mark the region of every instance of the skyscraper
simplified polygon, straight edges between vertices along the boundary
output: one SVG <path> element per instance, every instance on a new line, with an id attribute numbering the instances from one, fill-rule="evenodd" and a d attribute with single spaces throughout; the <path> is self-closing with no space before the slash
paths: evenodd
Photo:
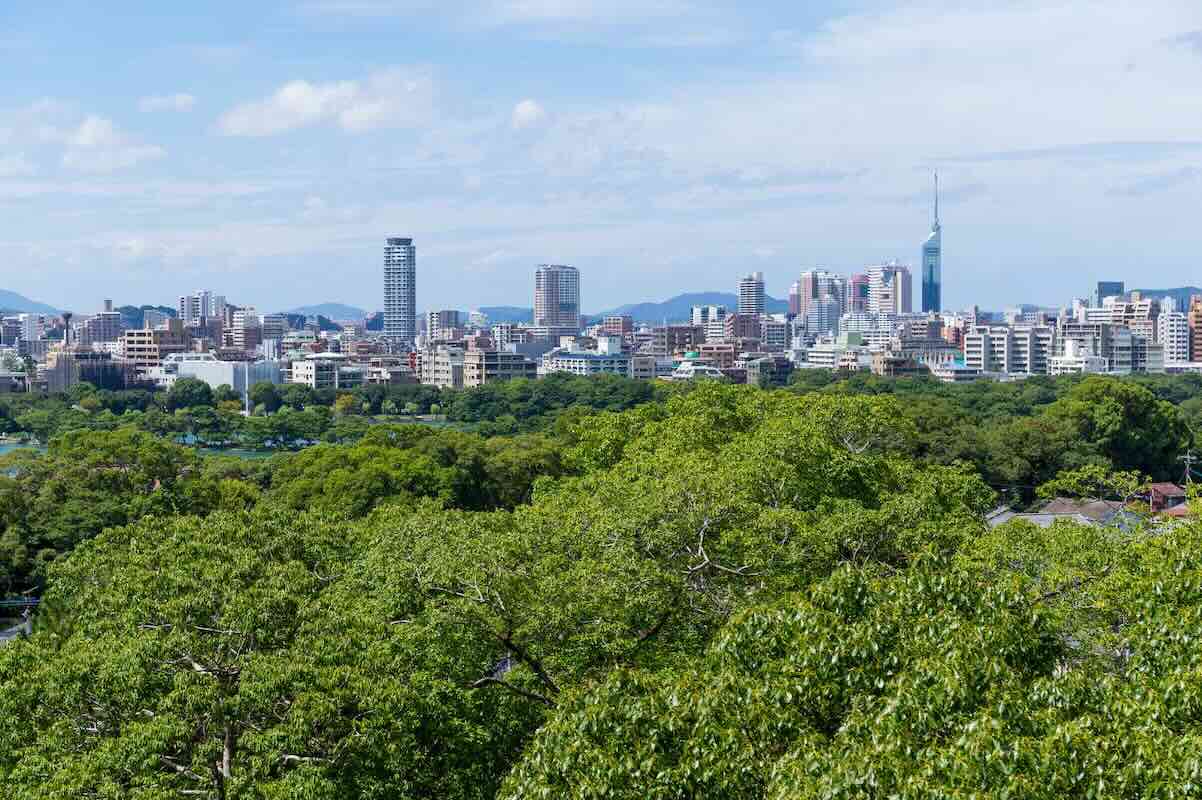
<path id="1" fill-rule="evenodd" d="M 1095 309 L 1103 306 L 1103 301 L 1108 297 L 1121 296 L 1125 294 L 1125 284 L 1121 281 L 1098 281 L 1096 287 L 1093 299 Z"/>
<path id="2" fill-rule="evenodd" d="M 911 274 L 908 267 L 893 262 L 889 264 L 869 267 L 867 271 L 869 283 L 868 312 L 881 314 L 904 314 L 912 312 L 912 295 Z"/>
<path id="3" fill-rule="evenodd" d="M 759 316 L 763 315 L 765 308 L 765 292 L 764 277 L 762 272 L 756 272 L 746 276 L 739 281 L 739 299 L 738 314 Z"/>
<path id="4" fill-rule="evenodd" d="M 416 249 L 411 238 L 388 238 L 386 242 L 384 264 L 384 336 L 401 347 L 412 347 L 416 334 Z"/>
<path id="5" fill-rule="evenodd" d="M 941 264 L 941 226 L 939 218 L 939 198 L 938 175 L 935 172 L 934 219 L 931 231 L 922 248 L 922 303 L 921 308 L 924 313 L 934 312 L 938 313 L 942 311 L 941 302 L 942 275 Z"/>
<path id="6" fill-rule="evenodd" d="M 802 272 L 797 284 L 799 288 L 798 307 L 798 315 L 805 315 L 811 305 L 828 297 L 833 298 L 841 309 L 845 306 L 848 292 L 848 282 L 846 277 L 820 269 Z"/>
<path id="7" fill-rule="evenodd" d="M 544 264 L 537 267 L 534 302 L 534 326 L 540 328 L 580 329 L 580 300 L 579 271 L 573 266 Z"/>

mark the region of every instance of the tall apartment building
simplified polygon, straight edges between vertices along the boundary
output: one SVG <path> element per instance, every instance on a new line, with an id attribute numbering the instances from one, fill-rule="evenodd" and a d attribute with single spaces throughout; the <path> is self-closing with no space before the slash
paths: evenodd
<path id="1" fill-rule="evenodd" d="M 1048 373 L 1050 359 L 1057 355 L 1057 329 L 1051 326 L 1000 326 L 978 325 L 967 330 L 964 335 L 964 359 L 966 367 L 984 372 L 1018 375 L 1039 375 Z"/>
<path id="2" fill-rule="evenodd" d="M 426 319 L 426 337 L 431 341 L 450 337 L 451 333 L 457 331 L 462 328 L 461 313 L 457 310 L 440 310 L 427 312 Z"/>
<path id="3" fill-rule="evenodd" d="M 849 288 L 847 279 L 843 276 L 823 270 L 809 270 L 801 273 L 798 283 L 798 316 L 805 316 L 813 305 L 828 298 L 833 299 L 836 303 L 840 314 L 846 306 Z"/>
<path id="4" fill-rule="evenodd" d="M 19 337 L 22 342 L 31 342 L 39 340 L 43 337 L 45 329 L 43 319 L 41 315 L 35 314 L 24 313 L 18 315 L 19 327 Z"/>
<path id="5" fill-rule="evenodd" d="M 894 263 L 868 267 L 868 311 L 872 313 L 904 314 L 912 312 L 912 280 L 910 268 Z"/>
<path id="6" fill-rule="evenodd" d="M 1202 297 L 1191 297 L 1191 301 L 1187 317 L 1190 340 L 1190 361 L 1202 361 Z"/>
<path id="7" fill-rule="evenodd" d="M 416 249 L 411 238 L 394 238 L 386 239 L 384 258 L 384 336 L 398 346 L 405 348 L 411 347 L 416 335 Z"/>
<path id="8" fill-rule="evenodd" d="M 1164 348 L 1164 361 L 1171 364 L 1190 362 L 1190 329 L 1187 314 L 1175 311 L 1162 311 L 1157 320 L 1156 341 Z"/>
<path id="9" fill-rule="evenodd" d="M 173 353 L 180 353 L 188 351 L 191 345 L 191 338 L 185 329 L 182 321 L 178 319 L 171 319 L 162 327 L 154 329 L 131 329 L 124 332 L 120 340 L 120 351 L 122 359 L 135 369 L 142 371 L 161 366 L 164 358 Z"/>
<path id="10" fill-rule="evenodd" d="M 800 282 L 794 282 L 790 287 L 788 294 L 788 313 L 796 318 L 801 312 L 801 286 Z"/>
<path id="11" fill-rule="evenodd" d="M 125 328 L 120 312 L 114 311 L 111 300 L 106 300 L 103 311 L 85 320 L 81 328 L 80 344 L 89 345 L 94 343 L 111 342 L 118 341 Z"/>
<path id="12" fill-rule="evenodd" d="M 207 290 L 201 290 L 194 294 L 181 296 L 177 305 L 178 317 L 187 326 L 196 325 L 208 319 L 223 318 L 225 314 L 226 304 L 224 296 L 216 295 L 212 292 Z"/>
<path id="13" fill-rule="evenodd" d="M 264 340 L 261 318 L 256 309 L 251 306 L 233 311 L 231 318 L 231 326 L 225 332 L 225 346 L 248 352 L 255 350 Z"/>
<path id="14" fill-rule="evenodd" d="M 691 321 L 693 326 L 702 328 L 705 332 L 705 342 L 720 342 L 725 340 L 725 322 L 728 315 L 727 307 L 720 305 L 708 305 L 704 306 L 692 306 Z"/>
<path id="15" fill-rule="evenodd" d="M 765 286 L 763 272 L 756 272 L 747 275 L 740 280 L 738 286 L 738 294 L 739 298 L 738 309 L 738 314 L 757 316 L 762 315 L 765 310 Z"/>
<path id="16" fill-rule="evenodd" d="M 939 215 L 939 197 L 938 174 L 935 172 L 934 217 L 931 231 L 922 248 L 922 269 L 921 310 L 925 313 L 939 313 L 942 309 L 942 236 Z"/>
<path id="17" fill-rule="evenodd" d="M 844 313 L 863 313 L 869 311 L 870 295 L 870 286 L 871 282 L 868 274 L 864 273 L 851 275 L 848 284 L 848 289 L 844 307 Z"/>
<path id="18" fill-rule="evenodd" d="M 534 327 L 539 328 L 579 330 L 581 324 L 580 313 L 580 291 L 579 272 L 574 266 L 543 264 L 537 268 L 535 276 L 534 315 Z"/>

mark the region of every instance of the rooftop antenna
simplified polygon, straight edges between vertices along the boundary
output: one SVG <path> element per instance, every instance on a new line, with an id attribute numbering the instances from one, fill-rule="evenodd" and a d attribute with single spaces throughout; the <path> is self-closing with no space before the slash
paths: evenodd
<path id="1" fill-rule="evenodd" d="M 940 226 L 939 215 L 939 181 L 937 169 L 934 173 L 934 226 L 937 230 Z"/>

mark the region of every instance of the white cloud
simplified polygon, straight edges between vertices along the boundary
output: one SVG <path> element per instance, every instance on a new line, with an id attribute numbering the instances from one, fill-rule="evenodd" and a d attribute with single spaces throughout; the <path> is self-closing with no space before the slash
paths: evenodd
<path id="1" fill-rule="evenodd" d="M 192 111 L 196 103 L 194 95 L 183 93 L 176 93 L 168 95 L 142 97 L 138 104 L 138 110 L 145 113 L 158 112 L 187 112 Z"/>
<path id="2" fill-rule="evenodd" d="M 516 104 L 511 115 L 511 123 L 513 128 L 518 130 L 532 127 L 542 122 L 546 117 L 546 113 L 542 106 L 536 101 L 531 99 L 525 99 Z"/>
<path id="3" fill-rule="evenodd" d="M 86 172 L 109 172 L 135 166 L 142 163 L 159 159 L 167 155 L 163 148 L 153 145 L 142 144 L 131 139 L 119 130 L 111 120 L 95 115 L 89 115 L 73 130 L 65 135 L 67 149 L 62 158 L 62 164 L 65 168 Z"/>
<path id="4" fill-rule="evenodd" d="M 395 68 L 375 73 L 365 79 L 320 83 L 298 80 L 287 83 L 263 100 L 239 105 L 224 113 L 218 121 L 218 129 L 227 136 L 268 136 L 313 125 L 331 123 L 348 132 L 356 132 L 385 127 L 412 127 L 428 119 L 432 112 L 434 88 L 432 79 L 425 71 Z"/>
<path id="5" fill-rule="evenodd" d="M 35 173 L 36 169 L 32 162 L 22 153 L 18 153 L 5 156 L 0 156 L 0 178 L 28 176 Z"/>

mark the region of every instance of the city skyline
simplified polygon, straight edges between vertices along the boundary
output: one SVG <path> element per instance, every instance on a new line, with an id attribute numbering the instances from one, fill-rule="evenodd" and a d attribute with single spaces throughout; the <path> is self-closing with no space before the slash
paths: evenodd
<path id="1" fill-rule="evenodd" d="M 541 262 L 572 263 L 587 277 L 588 311 L 690 290 L 728 289 L 728 276 L 764 271 L 771 296 L 783 297 L 801 269 L 823 268 L 847 275 L 894 258 L 919 270 L 917 245 L 931 220 L 927 176 L 940 169 L 943 222 L 956 230 L 942 306 L 959 309 L 985 296 L 998 305 L 1065 302 L 1098 274 L 1136 275 L 1151 286 L 1188 285 L 1202 237 L 1192 218 L 1202 194 L 1202 122 L 1177 97 L 1190 96 L 1202 75 L 1202 7 L 1180 1 L 971 4 L 951 10 L 919 2 L 738 5 L 697 0 L 597 3 L 493 0 L 444 7 L 401 0 L 269 0 L 251 5 L 216 2 L 197 10 L 171 5 L 120 13 L 80 1 L 5 9 L 0 134 L 1 287 L 66 308 L 90 308 L 103 296 L 170 303 L 199 285 L 214 285 L 263 309 L 330 300 L 371 308 L 378 289 L 378 240 L 399 230 L 423 243 L 422 308 L 526 303 L 529 268 Z"/>

